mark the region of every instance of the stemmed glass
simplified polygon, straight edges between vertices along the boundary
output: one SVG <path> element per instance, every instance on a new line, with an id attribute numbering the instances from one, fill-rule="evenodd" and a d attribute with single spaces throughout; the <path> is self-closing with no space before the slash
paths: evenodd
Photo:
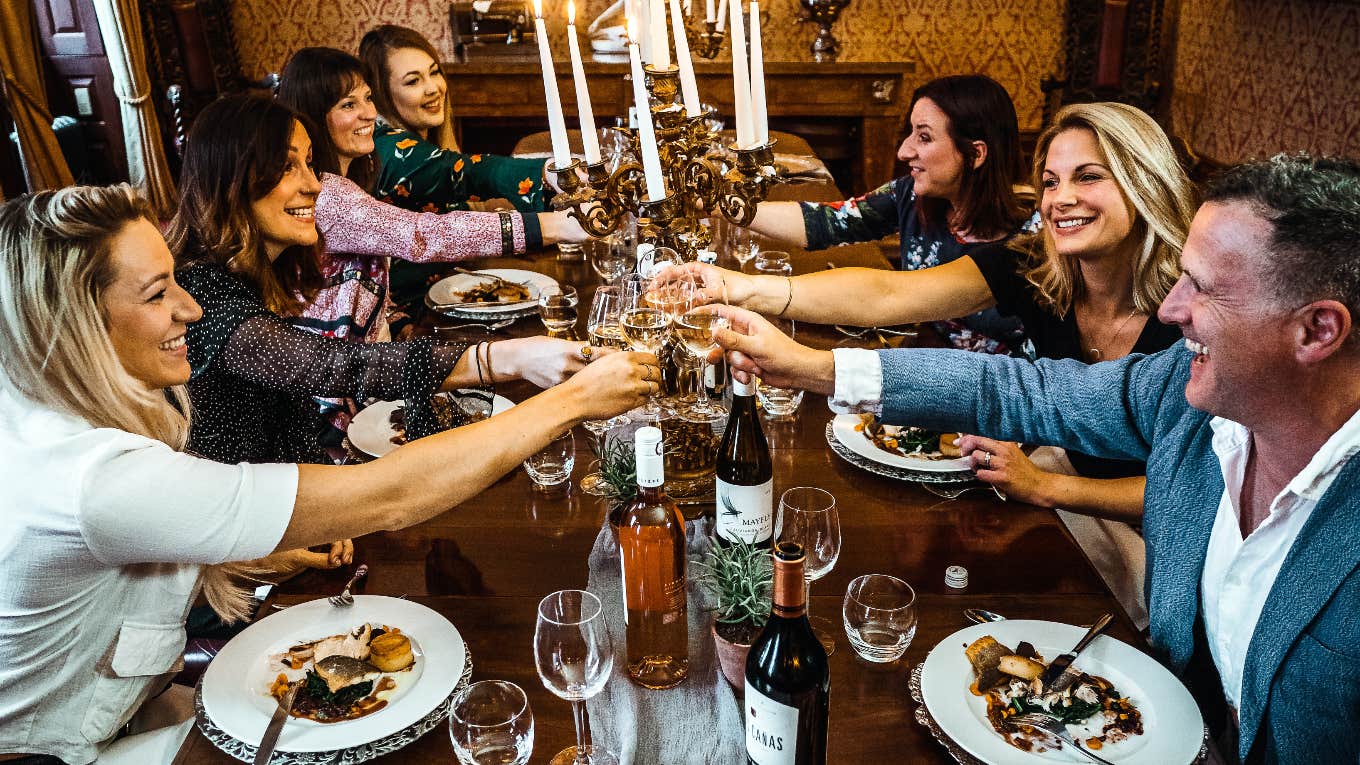
<path id="1" fill-rule="evenodd" d="M 620 231 L 612 233 L 600 240 L 592 240 L 590 248 L 590 263 L 597 275 L 608 284 L 614 283 L 628 271 L 634 257 L 632 248 L 628 243 L 625 232 Z"/>
<path id="2" fill-rule="evenodd" d="M 652 281 L 635 274 L 626 277 L 623 286 L 623 308 L 620 320 L 622 335 L 633 351 L 659 354 L 669 338 L 671 330 L 670 317 L 665 311 L 652 305 L 648 295 L 653 286 Z M 639 410 L 642 415 L 650 419 L 658 419 L 664 412 L 658 401 L 657 394 L 652 394 L 645 405 Z M 654 381 L 659 388 L 663 384 L 658 373 L 658 379 Z"/>
<path id="3" fill-rule="evenodd" d="M 507 681 L 483 680 L 472 684 L 456 695 L 452 703 L 448 720 L 450 735 L 455 753 L 461 765 L 480 765 L 491 763 L 502 765 L 526 765 L 532 753 L 534 736 L 534 720 L 524 691 L 516 685 Z"/>
<path id="4" fill-rule="evenodd" d="M 688 289 L 687 310 L 675 318 L 674 329 L 675 333 L 698 362 L 698 382 L 695 401 L 683 411 L 685 419 L 695 422 L 715 422 L 725 418 L 729 412 L 721 403 L 712 401 L 708 395 L 707 382 L 708 357 L 711 351 L 717 347 L 715 332 L 729 327 L 730 323 L 726 317 L 698 309 L 703 303 L 702 293 L 692 281 L 681 281 Z"/>
<path id="5" fill-rule="evenodd" d="M 596 347 L 625 348 L 626 344 L 622 336 L 620 322 L 622 303 L 620 288 L 616 286 L 603 286 L 596 289 L 587 319 L 587 326 L 591 345 Z M 610 429 L 627 425 L 630 421 L 626 414 L 603 420 L 585 420 L 582 425 L 594 439 L 597 459 L 603 455 L 606 435 Z M 588 494 L 595 496 L 610 496 L 612 492 L 601 471 L 596 469 L 581 478 L 580 488 Z"/>
<path id="6" fill-rule="evenodd" d="M 577 744 L 561 751 L 551 759 L 551 765 L 617 765 L 618 758 L 606 749 L 591 744 L 588 714 L 585 702 L 603 689 L 612 672 L 614 657 L 599 598 L 585 590 L 562 590 L 548 595 L 539 603 L 534 640 L 534 651 L 537 671 L 548 691 L 573 704 Z"/>
<path id="7" fill-rule="evenodd" d="M 730 236 L 728 244 L 730 250 L 739 263 L 739 270 L 744 271 L 747 264 L 755 258 L 760 249 L 760 243 L 759 236 L 749 228 L 732 225 L 729 230 Z"/>
<path id="8" fill-rule="evenodd" d="M 807 588 L 807 603 L 811 612 L 810 590 L 812 581 L 823 577 L 833 569 L 838 558 L 841 545 L 841 532 L 835 498 L 828 491 L 813 487 L 796 487 L 786 490 L 780 500 L 775 535 L 777 541 L 791 541 L 801 544 L 805 552 L 804 572 Z M 810 618 L 814 631 L 829 656 L 833 653 L 835 644 L 829 629 L 831 623 L 822 617 Z"/>

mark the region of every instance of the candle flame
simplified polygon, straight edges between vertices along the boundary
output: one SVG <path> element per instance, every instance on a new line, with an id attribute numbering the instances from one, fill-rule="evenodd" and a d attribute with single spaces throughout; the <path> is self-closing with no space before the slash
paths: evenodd
<path id="1" fill-rule="evenodd" d="M 573 0 L 568 0 L 567 8 L 568 24 L 570 25 L 574 25 L 575 13 L 575 9 Z"/>
<path id="2" fill-rule="evenodd" d="M 534 9 L 535 17 L 541 19 L 543 18 L 542 0 L 533 0 L 533 5 Z"/>

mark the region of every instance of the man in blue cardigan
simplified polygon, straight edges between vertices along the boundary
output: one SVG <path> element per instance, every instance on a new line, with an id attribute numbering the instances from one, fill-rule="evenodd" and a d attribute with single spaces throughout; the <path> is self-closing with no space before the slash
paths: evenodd
<path id="1" fill-rule="evenodd" d="M 847 400 L 866 385 L 836 378 L 836 354 L 798 346 L 755 314 L 721 306 L 734 328 L 717 337 L 738 371 L 833 396 L 833 405 L 880 412 L 885 421 L 1072 448 L 1094 455 L 1147 461 L 1144 526 L 1151 642 L 1166 664 L 1189 684 L 1211 725 L 1222 730 L 1223 756 L 1251 763 L 1360 763 L 1360 458 L 1360 301 L 1360 162 L 1283 155 L 1233 169 L 1212 185 L 1187 237 L 1181 261 L 1183 274 L 1158 313 L 1162 322 L 1179 324 L 1186 342 L 1164 352 L 1088 366 L 1069 360 L 1035 362 L 942 350 L 878 351 L 880 378 L 867 387 L 882 394 Z M 969 436 L 960 443 L 975 465 L 987 465 L 992 458 Z"/>

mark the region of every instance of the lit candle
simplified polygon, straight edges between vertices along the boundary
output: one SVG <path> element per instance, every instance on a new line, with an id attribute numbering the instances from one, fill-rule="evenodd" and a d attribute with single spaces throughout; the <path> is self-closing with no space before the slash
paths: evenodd
<path id="1" fill-rule="evenodd" d="M 720 0 L 719 8 L 716 17 L 716 24 L 715 31 L 721 32 L 726 28 L 728 9 L 728 0 Z"/>
<path id="2" fill-rule="evenodd" d="M 741 0 L 736 0 L 729 5 L 731 27 L 729 36 L 731 40 L 732 50 L 734 94 L 734 104 L 736 128 L 736 140 L 738 148 L 750 148 L 754 145 L 754 129 L 752 116 L 751 93 L 746 47 L 746 42 L 741 5 Z"/>
<path id="3" fill-rule="evenodd" d="M 751 107 L 752 108 L 754 133 L 753 138 L 755 145 L 762 146 L 768 143 L 768 124 L 763 63 L 763 51 L 758 0 L 751 0 L 750 7 L 751 42 L 750 59 Z"/>
<path id="4" fill-rule="evenodd" d="M 542 14 L 542 0 L 534 0 L 535 18 L 535 28 L 542 72 L 554 161 L 554 165 L 559 168 L 565 168 L 571 161 L 570 150 L 562 107 L 557 85 L 546 28 Z"/>
<path id="5" fill-rule="evenodd" d="M 706 13 L 705 22 L 713 22 L 715 19 L 715 13 L 714 0 L 706 0 Z"/>
<path id="6" fill-rule="evenodd" d="M 671 65 L 669 41 L 667 37 L 667 26 L 664 0 L 650 0 L 651 6 L 650 18 L 651 24 L 650 30 L 652 49 L 652 65 L 659 69 L 668 69 Z"/>
<path id="7" fill-rule="evenodd" d="M 670 0 L 671 6 L 672 22 L 682 95 L 687 117 L 697 117 L 700 112 L 700 104 L 692 60 L 688 44 L 685 25 L 678 0 Z"/>
<path id="8" fill-rule="evenodd" d="M 657 201 L 666 198 L 666 192 L 646 88 L 634 20 L 628 19 L 628 28 L 630 41 L 629 48 L 632 82 L 638 126 L 638 135 L 642 158 L 648 201 Z"/>
<path id="9" fill-rule="evenodd" d="M 600 163 L 601 158 L 597 134 L 593 117 L 593 108 L 591 103 L 579 47 L 576 28 L 574 24 L 575 12 L 573 0 L 568 0 L 568 26 L 567 31 L 569 51 L 574 81 L 580 127 L 585 157 L 588 164 Z"/>

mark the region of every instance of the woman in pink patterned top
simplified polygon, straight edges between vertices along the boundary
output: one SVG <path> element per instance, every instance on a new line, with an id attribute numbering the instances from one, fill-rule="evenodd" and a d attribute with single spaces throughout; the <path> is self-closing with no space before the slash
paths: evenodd
<path id="1" fill-rule="evenodd" d="M 281 102 L 310 118 L 319 128 L 312 159 L 323 188 L 316 201 L 315 218 L 326 248 L 322 264 L 325 285 L 294 324 L 327 336 L 371 342 L 387 338 L 388 275 L 389 258 L 424 263 L 518 254 L 561 241 L 583 241 L 587 234 L 565 213 L 540 213 L 456 211 L 442 214 L 408 211 L 372 198 L 366 188 L 375 175 L 373 129 L 377 115 L 364 65 L 352 55 L 332 48 L 315 47 L 298 50 L 286 64 L 278 97 Z"/>

